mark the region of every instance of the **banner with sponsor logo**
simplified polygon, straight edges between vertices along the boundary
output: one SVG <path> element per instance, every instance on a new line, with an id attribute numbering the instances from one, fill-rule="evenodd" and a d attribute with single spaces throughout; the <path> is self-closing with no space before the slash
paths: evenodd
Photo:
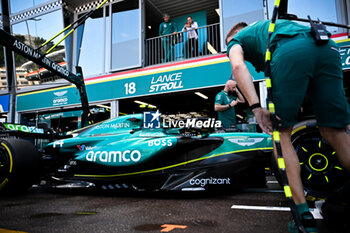
<path id="1" fill-rule="evenodd" d="M 226 56 L 221 54 L 221 55 L 181 63 L 175 63 L 171 65 L 140 69 L 138 70 L 107 75 L 109 77 L 100 77 L 88 78 L 86 84 L 89 102 L 93 102 L 105 100 L 127 98 L 139 96 L 150 95 L 210 87 L 222 85 L 227 81 L 231 73 L 230 65 Z M 79 94 L 74 85 L 72 86 L 21 94 L 17 98 L 17 111 L 23 111 L 73 105 L 74 104 L 80 104 L 80 99 Z M 338 43 L 342 60 L 343 69 L 350 69 L 350 39 L 339 41 Z M 247 63 L 248 68 L 253 77 L 254 81 L 264 80 L 264 73 L 257 73 L 251 64 Z"/>
<path id="2" fill-rule="evenodd" d="M 342 66 L 343 70 L 348 69 L 350 69 L 350 39 L 349 39 L 342 41 L 338 43 L 338 44 L 340 48 L 340 53 L 342 62 Z"/>
<path id="3" fill-rule="evenodd" d="M 227 57 L 220 54 L 216 59 L 211 59 L 205 58 L 205 60 L 191 63 L 177 64 L 152 68 L 150 72 L 147 68 L 130 72 L 121 73 L 117 73 L 113 75 L 108 75 L 108 78 L 99 77 L 88 79 L 86 85 L 89 102 L 93 102 L 105 100 L 126 98 L 172 92 L 203 88 L 224 85 L 229 78 L 231 73 L 231 69 Z M 54 107 L 66 106 L 80 103 L 79 93 L 73 85 L 72 86 L 21 94 L 17 96 L 17 111 L 24 111 Z M 262 73 L 256 73 L 249 63 L 248 66 L 255 80 L 260 80 L 264 78 Z"/>

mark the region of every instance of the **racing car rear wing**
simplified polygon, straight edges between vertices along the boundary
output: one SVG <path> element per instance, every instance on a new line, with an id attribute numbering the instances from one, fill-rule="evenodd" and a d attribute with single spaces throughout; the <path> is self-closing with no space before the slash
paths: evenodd
<path id="1" fill-rule="evenodd" d="M 5 138 L 11 137 L 22 138 L 44 139 L 49 139 L 50 142 L 60 139 L 72 138 L 74 136 L 70 135 L 61 135 L 54 133 L 56 132 L 50 133 L 37 133 L 25 132 L 17 130 L 12 130 L 4 131 L 0 130 L 0 138 L 4 137 Z"/>
<path id="2" fill-rule="evenodd" d="M 0 121 L 0 138 L 5 137 L 3 138 L 12 137 L 24 138 L 43 139 L 48 139 L 51 141 L 59 139 L 64 139 L 73 137 L 73 135 L 61 135 L 48 127 L 48 125 L 44 123 L 38 125 L 38 127 L 34 126 L 30 126 L 17 124 L 7 123 L 1 123 Z"/>

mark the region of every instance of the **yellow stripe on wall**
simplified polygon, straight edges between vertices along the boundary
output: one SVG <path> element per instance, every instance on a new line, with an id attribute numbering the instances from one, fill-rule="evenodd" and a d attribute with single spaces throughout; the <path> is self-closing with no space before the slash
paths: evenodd
<path id="1" fill-rule="evenodd" d="M 228 59 L 224 59 L 217 61 L 213 61 L 200 64 L 189 65 L 184 67 L 180 67 L 172 68 L 167 69 L 158 71 L 156 69 L 154 72 L 138 74 L 131 74 L 127 76 L 123 77 L 119 77 L 111 78 L 104 80 L 88 82 L 84 85 L 88 86 L 89 85 L 113 81 L 126 79 L 138 77 L 149 75 L 152 75 L 160 73 L 164 73 L 173 71 L 178 70 L 182 70 L 187 69 L 204 66 L 217 64 L 221 63 L 228 62 Z M 75 88 L 75 85 L 69 85 L 71 86 L 67 86 L 61 87 L 48 89 L 37 91 L 20 94 L 17 95 L 19 96 L 23 96 L 36 94 L 43 93 L 51 91 L 55 91 L 65 89 L 71 88 Z"/>

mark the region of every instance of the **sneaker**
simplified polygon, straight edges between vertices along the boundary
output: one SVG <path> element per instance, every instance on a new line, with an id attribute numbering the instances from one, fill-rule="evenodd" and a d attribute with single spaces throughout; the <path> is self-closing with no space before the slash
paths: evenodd
<path id="1" fill-rule="evenodd" d="M 301 217 L 302 223 L 308 233 L 319 233 L 319 232 L 316 227 L 316 222 L 313 216 L 310 212 L 304 212 Z M 288 224 L 288 232 L 291 233 L 299 233 L 299 230 L 294 220 L 291 220 Z"/>
<path id="2" fill-rule="evenodd" d="M 288 223 L 288 232 L 291 233 L 297 233 L 299 232 L 295 222 L 296 221 L 292 220 Z"/>

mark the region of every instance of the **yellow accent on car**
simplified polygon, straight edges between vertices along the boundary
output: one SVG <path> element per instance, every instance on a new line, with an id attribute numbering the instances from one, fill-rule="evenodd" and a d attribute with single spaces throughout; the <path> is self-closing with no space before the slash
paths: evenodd
<path id="1" fill-rule="evenodd" d="M 306 196 L 306 200 L 311 201 L 316 201 L 317 199 L 318 198 L 308 195 Z"/>
<path id="2" fill-rule="evenodd" d="M 324 176 L 327 182 L 328 184 L 329 182 L 329 180 L 327 176 Z"/>
<path id="3" fill-rule="evenodd" d="M 306 125 L 299 127 L 294 130 L 293 130 L 291 135 L 292 135 L 301 130 L 306 128 Z"/>
<path id="4" fill-rule="evenodd" d="M 9 173 L 12 173 L 13 165 L 13 161 L 12 154 L 10 150 L 6 144 L 2 143 L 0 144 L 5 148 L 8 153 L 9 161 L 10 159 Z M 0 190 L 7 184 L 9 180 L 7 179 L 9 178 L 5 178 L 1 184 L 0 185 Z"/>
<path id="5" fill-rule="evenodd" d="M 1 145 L 5 148 L 8 153 L 9 158 L 10 160 L 10 164 L 9 173 L 11 173 L 13 168 L 13 161 L 12 154 L 10 150 L 6 144 L 5 143 L 1 143 Z"/>
<path id="6" fill-rule="evenodd" d="M 91 215 L 98 214 L 96 212 L 76 212 L 77 215 Z"/>
<path id="7" fill-rule="evenodd" d="M 102 175 L 97 175 L 79 174 L 74 174 L 75 177 L 115 177 L 126 176 L 142 174 L 154 172 L 168 169 L 184 165 L 203 160 L 211 158 L 229 154 L 234 153 L 245 152 L 259 150 L 271 150 L 274 148 L 272 147 L 268 147 L 264 148 L 258 148 L 241 150 L 228 152 L 208 156 L 195 159 L 189 161 L 171 165 L 169 166 L 152 169 L 148 170 L 140 171 L 133 172 L 120 174 Z"/>
<path id="8" fill-rule="evenodd" d="M 8 182 L 8 180 L 6 177 L 4 180 L 0 185 L 0 191 L 2 189 L 4 185 Z"/>
<path id="9" fill-rule="evenodd" d="M 324 155 L 320 153 L 315 153 L 313 154 L 312 154 L 309 158 L 308 162 L 310 167 L 314 170 L 319 172 L 323 171 L 327 168 L 329 163 L 327 157 Z M 320 156 L 324 158 L 326 162 L 326 165 L 322 168 L 319 169 L 314 167 L 313 166 L 311 162 L 311 159 L 315 156 Z"/>
<path id="10" fill-rule="evenodd" d="M 14 230 L 10 230 L 2 228 L 0 228 L 0 233 L 26 233 L 28 232 Z"/>

